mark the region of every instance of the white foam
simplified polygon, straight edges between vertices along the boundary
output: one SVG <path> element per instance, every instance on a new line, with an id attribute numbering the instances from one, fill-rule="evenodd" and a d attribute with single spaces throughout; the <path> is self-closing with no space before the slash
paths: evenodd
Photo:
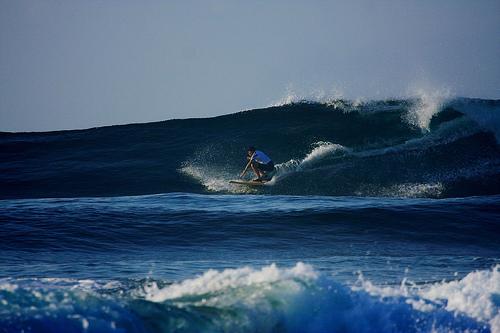
<path id="1" fill-rule="evenodd" d="M 16 291 L 18 289 L 18 285 L 7 281 L 0 281 L 0 290 L 6 291 L 11 293 Z"/>
<path id="2" fill-rule="evenodd" d="M 322 159 L 327 156 L 335 153 L 341 151 L 347 151 L 347 148 L 339 144 L 336 144 L 329 142 L 320 141 L 313 144 L 314 149 L 308 154 L 306 156 L 301 162 L 298 169 L 302 169 Z"/>
<path id="3" fill-rule="evenodd" d="M 337 87 L 334 87 L 328 91 L 323 89 L 309 89 L 305 92 L 297 92 L 292 86 L 288 86 L 284 95 L 284 96 L 270 104 L 269 107 L 274 107 L 306 102 L 326 104 L 335 107 L 335 108 L 343 106 L 342 99 L 344 94 L 343 94 L 342 90 Z"/>
<path id="4" fill-rule="evenodd" d="M 494 304 L 491 298 L 493 294 L 500 295 L 500 264 L 491 270 L 478 271 L 470 273 L 461 280 L 435 284 L 420 291 L 419 296 L 425 299 L 444 304 L 447 311 L 458 311 L 466 314 L 481 321 L 489 321 L 491 323 L 499 323 L 500 317 L 500 308 Z M 496 332 L 500 332 L 500 326 L 495 327 L 492 325 Z"/>
<path id="5" fill-rule="evenodd" d="M 195 295 L 215 294 L 237 288 L 254 286 L 261 287 L 259 290 L 271 289 L 271 284 L 286 282 L 290 288 L 299 288 L 300 284 L 294 280 L 314 280 L 318 276 L 311 266 L 299 262 L 294 267 L 286 269 L 280 269 L 274 264 L 269 265 L 257 270 L 250 267 L 246 267 L 235 269 L 228 269 L 221 271 L 213 270 L 209 270 L 202 275 L 192 279 L 185 280 L 179 283 L 173 284 L 164 288 L 160 288 L 154 283 L 145 287 L 145 298 L 150 301 L 159 302 Z"/>
<path id="6" fill-rule="evenodd" d="M 158 308 L 159 312 L 148 319 L 161 323 L 170 322 L 179 323 L 178 328 L 189 331 L 226 331 L 273 332 L 277 330 L 299 332 L 343 331 L 356 332 L 363 331 L 436 332 L 490 330 L 494 333 L 500 333 L 500 271 L 500 264 L 490 270 L 474 271 L 459 280 L 422 285 L 416 285 L 404 279 L 399 286 L 378 286 L 366 280 L 360 275 L 357 283 L 350 287 L 322 276 L 309 265 L 300 262 L 289 268 L 281 268 L 273 264 L 258 269 L 247 267 L 219 271 L 210 270 L 197 277 L 162 287 L 150 281 L 137 288 L 135 282 L 129 292 L 133 303 L 125 303 L 126 308 L 134 309 L 137 305 L 134 299 L 138 298 L 156 302 L 167 302 L 168 306 Z M 26 283 L 27 290 L 31 289 L 37 300 L 23 299 L 23 293 L 0 300 L 0 304 L 12 312 L 11 317 L 15 320 L 26 314 L 35 318 L 61 314 L 79 324 L 85 330 L 92 330 L 96 324 L 101 328 L 107 321 L 112 330 L 118 326 L 121 313 L 109 314 L 109 301 L 114 299 L 104 295 L 100 304 L 100 293 L 90 294 L 86 286 L 95 285 L 98 289 L 109 284 L 109 281 L 70 280 L 83 289 L 83 293 L 54 288 L 54 283 L 60 283 L 60 279 L 15 279 L 22 285 Z M 0 290 L 12 289 L 10 280 L 0 280 Z M 74 308 L 81 309 L 81 303 L 92 312 L 75 312 Z M 120 292 L 118 303 L 128 302 Z M 202 318 L 190 322 L 186 318 Z M 25 306 L 26 301 L 32 302 L 31 306 Z M 90 303 L 85 303 L 91 294 Z"/>
<path id="7" fill-rule="evenodd" d="M 449 311 L 465 314 L 479 321 L 489 323 L 492 332 L 496 333 L 500 333 L 500 307 L 491 299 L 495 295 L 500 295 L 500 264 L 490 270 L 486 270 L 471 272 L 462 279 L 454 281 L 437 283 L 429 285 L 419 286 L 407 283 L 405 279 L 399 287 L 379 287 L 366 280 L 361 276 L 359 277 L 358 284 L 352 287 L 353 290 L 363 290 L 374 296 L 383 297 L 403 297 L 407 298 L 406 303 L 411 305 L 415 310 L 427 312 L 433 310 L 437 307 L 442 307 Z"/>
<path id="8" fill-rule="evenodd" d="M 312 149 L 303 159 L 298 160 L 296 159 L 292 159 L 286 162 L 276 165 L 276 174 L 271 181 L 271 183 L 278 181 L 280 179 L 285 177 L 294 172 L 301 171 L 309 168 L 320 162 L 322 160 L 327 157 L 337 155 L 335 154 L 348 152 L 351 150 L 339 144 L 337 144 L 325 141 L 319 141 L 311 145 Z"/>
<path id="9" fill-rule="evenodd" d="M 85 330 L 87 330 L 89 326 L 89 322 L 86 318 L 82 318 L 82 328 Z"/>

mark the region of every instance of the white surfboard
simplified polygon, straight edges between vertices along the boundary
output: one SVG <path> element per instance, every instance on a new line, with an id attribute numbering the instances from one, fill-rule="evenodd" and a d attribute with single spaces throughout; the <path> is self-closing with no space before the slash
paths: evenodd
<path id="1" fill-rule="evenodd" d="M 234 184 L 252 186 L 262 186 L 266 184 L 268 182 L 266 181 L 255 181 L 237 180 L 230 180 L 229 183 Z"/>

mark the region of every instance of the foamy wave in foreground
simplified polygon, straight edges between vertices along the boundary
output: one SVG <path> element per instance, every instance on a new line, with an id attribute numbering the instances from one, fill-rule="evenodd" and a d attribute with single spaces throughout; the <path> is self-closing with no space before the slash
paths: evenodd
<path id="1" fill-rule="evenodd" d="M 500 264 L 489 270 L 471 272 L 462 279 L 454 281 L 437 283 L 429 285 L 419 286 L 404 280 L 399 287 L 382 287 L 373 285 L 370 281 L 365 281 L 361 275 L 358 284 L 352 290 L 367 291 L 370 295 L 382 298 L 402 298 L 416 310 L 429 313 L 441 309 L 454 313 L 455 315 L 464 314 L 481 322 L 489 324 L 492 332 L 500 332 Z"/>
<path id="2" fill-rule="evenodd" d="M 353 285 L 342 284 L 302 263 L 289 268 L 281 268 L 273 264 L 259 268 L 245 267 L 220 271 L 210 270 L 199 276 L 170 284 L 160 281 L 135 281 L 131 280 L 99 282 L 90 280 L 50 279 L 5 279 L 0 281 L 0 325 L 5 331 L 52 332 L 306 332 L 500 332 L 500 265 L 488 270 L 471 272 L 461 279 L 421 285 L 413 284 L 405 280 L 398 286 L 376 285 L 360 276 Z"/>
<path id="3" fill-rule="evenodd" d="M 145 298 L 151 301 L 160 302 L 195 296 L 199 295 L 218 294 L 233 290 L 240 289 L 253 288 L 250 293 L 254 292 L 256 286 L 273 285 L 273 287 L 285 287 L 292 292 L 297 292 L 301 290 L 301 283 L 315 280 L 318 276 L 311 266 L 301 263 L 297 263 L 294 267 L 287 269 L 279 269 L 274 263 L 259 270 L 256 270 L 250 267 L 245 267 L 237 269 L 227 269 L 223 271 L 209 270 L 197 278 L 185 280 L 162 289 L 158 287 L 156 283 L 145 287 Z M 252 301 L 256 299 L 256 295 L 254 293 L 250 298 L 238 300 L 238 302 Z M 207 299 L 204 299 L 203 304 L 207 304 Z M 219 301 L 222 299 L 218 297 L 214 300 Z"/>
<path id="4" fill-rule="evenodd" d="M 210 270 L 198 277 L 160 288 L 155 284 L 145 286 L 145 298 L 154 302 L 171 302 L 183 308 L 191 306 L 210 307 L 235 311 L 242 326 L 233 326 L 231 330 L 254 331 L 274 331 L 276 327 L 287 328 L 283 331 L 302 332 L 333 331 L 419 331 L 448 332 L 468 330 L 469 332 L 490 330 L 494 332 L 500 332 L 500 309 L 498 301 L 500 294 L 500 278 L 499 265 L 490 270 L 472 272 L 460 280 L 418 286 L 404 280 L 400 286 L 377 286 L 360 276 L 357 283 L 349 288 L 322 276 L 310 266 L 302 263 L 297 263 L 293 268 L 278 268 L 275 264 L 258 269 L 247 267 L 220 271 Z M 254 322 L 256 314 L 261 317 L 260 321 Z"/>

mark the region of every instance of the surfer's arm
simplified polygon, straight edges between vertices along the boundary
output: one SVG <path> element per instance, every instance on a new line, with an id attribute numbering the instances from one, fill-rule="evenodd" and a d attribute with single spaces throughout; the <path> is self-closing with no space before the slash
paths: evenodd
<path id="1" fill-rule="evenodd" d="M 244 176 L 248 170 L 248 166 L 251 164 L 253 157 L 253 156 L 251 157 L 247 157 L 247 159 L 248 161 L 246 166 L 242 173 L 240 174 L 240 178 L 244 177 Z"/>
<path id="2" fill-rule="evenodd" d="M 247 159 L 249 160 L 245 168 L 241 174 L 240 173 L 240 178 L 242 178 L 246 173 L 255 155 L 255 151 L 250 158 L 247 155 Z"/>

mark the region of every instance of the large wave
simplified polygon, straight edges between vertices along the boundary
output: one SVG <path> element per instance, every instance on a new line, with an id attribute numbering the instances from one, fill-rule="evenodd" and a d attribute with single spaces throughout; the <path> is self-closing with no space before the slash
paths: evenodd
<path id="1" fill-rule="evenodd" d="M 360 275 L 354 284 L 341 284 L 326 274 L 320 274 L 311 266 L 300 262 L 289 268 L 280 268 L 273 264 L 259 268 L 245 267 L 220 271 L 210 270 L 199 276 L 176 282 L 147 279 L 102 281 L 47 278 L 29 279 L 0 279 L 0 322 L 2 331 L 49 332 L 192 332 L 450 332 L 458 331 L 479 332 L 500 332 L 500 311 L 498 299 L 500 292 L 500 277 L 499 266 L 486 270 L 471 272 L 461 279 L 417 285 L 405 279 L 399 286 L 375 285 Z"/>
<path id="2" fill-rule="evenodd" d="M 290 103 L 213 118 L 177 120 L 154 123 L 107 127 L 84 130 L 41 133 L 0 133 L 0 198 L 123 195 L 174 192 L 196 192 L 340 195 L 361 196 L 446 197 L 498 194 L 500 187 L 500 101 L 454 98 L 441 94 L 421 94 L 414 98 L 397 100 L 359 101 L 331 99 L 312 102 L 291 99 Z M 250 144 L 270 154 L 277 166 L 277 172 L 271 183 L 258 189 L 229 185 L 228 181 L 238 176 L 245 163 L 245 150 Z"/>

